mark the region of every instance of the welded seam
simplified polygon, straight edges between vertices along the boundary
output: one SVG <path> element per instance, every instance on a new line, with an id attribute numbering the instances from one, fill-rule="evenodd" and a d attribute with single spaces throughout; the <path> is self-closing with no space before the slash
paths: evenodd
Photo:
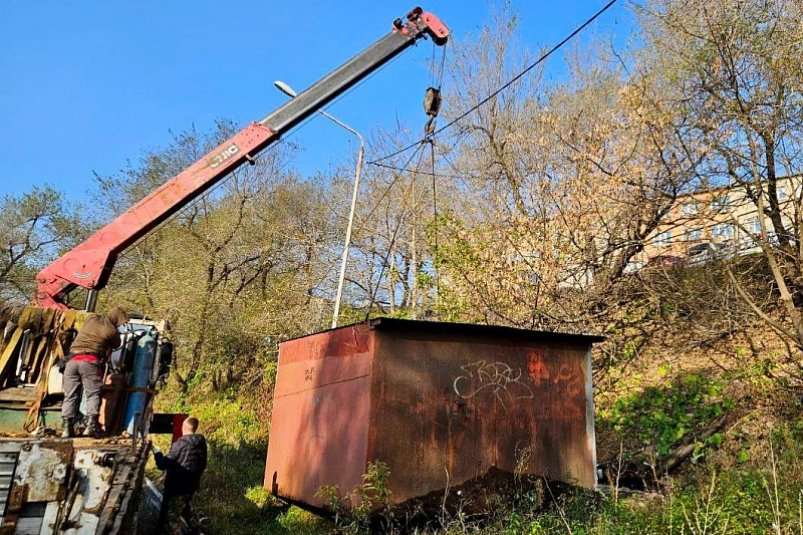
<path id="1" fill-rule="evenodd" d="M 340 384 L 368 377 L 370 377 L 371 373 L 368 373 L 363 375 L 337 381 L 320 385 L 315 386 L 305 389 L 285 394 L 275 396 L 274 400 L 275 399 L 280 399 L 289 396 L 318 389 L 324 387 L 337 384 Z"/>

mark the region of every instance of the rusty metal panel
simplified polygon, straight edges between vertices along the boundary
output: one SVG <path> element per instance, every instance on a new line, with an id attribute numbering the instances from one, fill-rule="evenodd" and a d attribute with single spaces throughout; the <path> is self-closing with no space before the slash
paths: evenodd
<path id="1" fill-rule="evenodd" d="M 19 452 L 19 460 L 14 472 L 7 512 L 0 520 L 0 533 L 64 533 L 68 535 L 94 535 L 100 526 L 110 535 L 131 532 L 138 497 L 150 446 L 150 442 L 140 442 L 134 448 L 129 440 L 77 438 L 69 440 L 21 439 L 0 441 L 0 455 Z"/>
<path id="2" fill-rule="evenodd" d="M 348 491 L 359 484 L 365 467 L 370 409 L 370 385 L 373 360 L 371 349 L 372 332 L 365 325 L 357 325 L 283 343 L 280 348 L 278 374 L 274 397 L 265 479 L 265 486 L 275 494 L 300 502 L 323 507 L 327 502 L 317 494 L 323 485 L 335 485 Z"/>
<path id="3" fill-rule="evenodd" d="M 595 452 L 590 347 L 599 337 L 539 332 L 499 327 L 383 319 L 341 328 L 285 342 L 281 344 L 265 484 L 275 495 L 322 508 L 326 505 L 316 493 L 322 485 L 338 485 L 343 495 L 359 484 L 368 462 L 381 461 L 390 467 L 391 504 L 397 504 L 488 474 L 490 470 L 541 476 L 586 487 L 595 486 Z"/>
<path id="4" fill-rule="evenodd" d="M 492 468 L 510 473 L 527 473 L 588 487 L 595 486 L 595 454 L 588 343 L 576 348 L 565 342 L 510 341 L 502 339 L 489 340 L 480 333 L 473 335 L 412 329 L 405 331 L 382 332 L 377 341 L 374 400 L 369 460 L 381 460 L 391 468 L 390 488 L 395 504 L 485 475 Z"/>
<path id="5" fill-rule="evenodd" d="M 66 492 L 66 483 L 73 457 L 73 445 L 68 441 L 42 441 L 24 442 L 21 446 L 16 472 L 14 476 L 14 485 L 20 488 L 25 488 L 25 502 L 45 502 L 63 499 Z"/>

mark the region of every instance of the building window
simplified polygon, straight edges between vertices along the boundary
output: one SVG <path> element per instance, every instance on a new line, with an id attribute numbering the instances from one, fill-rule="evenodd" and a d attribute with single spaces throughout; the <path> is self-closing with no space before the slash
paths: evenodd
<path id="1" fill-rule="evenodd" d="M 713 236 L 721 240 L 731 240 L 734 236 L 734 228 L 732 224 L 717 224 L 712 228 L 712 232 Z"/>
<path id="2" fill-rule="evenodd" d="M 785 187 L 778 187 L 776 191 L 777 193 L 777 200 L 782 201 L 786 200 L 787 196 L 787 192 Z"/>
<path id="3" fill-rule="evenodd" d="M 745 226 L 746 230 L 752 234 L 761 234 L 761 228 L 759 220 L 756 218 L 748 221 Z"/>
<path id="4" fill-rule="evenodd" d="M 693 215 L 697 214 L 698 210 L 698 206 L 696 201 L 692 201 L 690 202 L 686 202 L 681 205 L 681 210 L 682 214 L 687 215 Z"/>
<path id="5" fill-rule="evenodd" d="M 714 211 L 719 212 L 723 212 L 727 210 L 730 204 L 730 197 L 726 194 L 716 196 L 712 202 L 712 207 Z"/>
<path id="6" fill-rule="evenodd" d="M 702 239 L 702 230 L 700 229 L 693 229 L 688 232 L 687 237 L 687 241 L 698 241 Z"/>
<path id="7" fill-rule="evenodd" d="M 672 234 L 670 231 L 666 231 L 660 233 L 656 236 L 655 241 L 658 245 L 667 246 L 671 244 L 672 238 Z"/>

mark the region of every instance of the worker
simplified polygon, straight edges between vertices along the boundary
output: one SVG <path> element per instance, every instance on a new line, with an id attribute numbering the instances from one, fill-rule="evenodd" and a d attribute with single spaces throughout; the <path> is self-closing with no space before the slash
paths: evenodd
<path id="1" fill-rule="evenodd" d="M 113 350 L 120 346 L 121 342 L 118 326 L 128 321 L 128 316 L 122 308 L 117 306 L 110 309 L 105 315 L 92 314 L 88 316 L 71 346 L 63 374 L 63 382 L 64 400 L 62 408 L 62 416 L 64 423 L 63 438 L 75 436 L 75 422 L 78 415 L 82 394 L 86 393 L 86 414 L 88 419 L 86 434 L 97 439 L 101 436 L 99 420 L 102 385 L 106 362 Z"/>
<path id="2" fill-rule="evenodd" d="M 154 457 L 157 468 L 166 472 L 164 487 L 163 498 L 158 522 L 160 530 L 164 530 L 167 526 L 171 501 L 175 498 L 183 497 L 183 507 L 180 514 L 188 520 L 191 512 L 191 499 L 195 492 L 199 489 L 201 477 L 207 465 L 207 444 L 204 436 L 198 432 L 199 420 L 194 417 L 189 417 L 182 423 L 182 437 L 175 441 L 171 447 L 169 453 L 165 456 L 158 448 L 154 447 Z"/>

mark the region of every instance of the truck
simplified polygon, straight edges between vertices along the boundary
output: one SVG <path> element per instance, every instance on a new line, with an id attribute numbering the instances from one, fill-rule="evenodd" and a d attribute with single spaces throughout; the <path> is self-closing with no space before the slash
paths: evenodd
<path id="1" fill-rule="evenodd" d="M 95 312 L 99 292 L 107 285 L 118 256 L 240 166 L 254 163 L 258 154 L 317 111 L 423 38 L 442 46 L 448 41 L 450 31 L 436 16 L 417 7 L 392 22 L 390 32 L 277 109 L 242 129 L 38 273 L 33 305 L 2 321 L 0 344 L 0 534 L 119 534 L 136 532 L 138 502 L 142 493 L 145 465 L 151 448 L 150 433 L 175 433 L 182 415 L 154 415 L 153 402 L 159 385 L 168 375 L 173 348 L 163 322 L 137 316 L 121 327 L 125 343 L 112 356 L 106 369 L 102 417 L 106 438 L 58 438 L 62 392 L 58 360 L 69 353 L 69 344 L 88 314 Z M 82 311 L 73 309 L 77 289 L 87 291 Z"/>

